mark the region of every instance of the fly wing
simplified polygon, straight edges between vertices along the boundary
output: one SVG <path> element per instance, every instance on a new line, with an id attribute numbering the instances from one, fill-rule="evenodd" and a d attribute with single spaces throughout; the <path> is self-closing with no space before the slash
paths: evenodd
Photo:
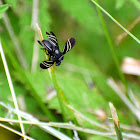
<path id="1" fill-rule="evenodd" d="M 43 69 L 46 69 L 51 67 L 54 63 L 54 61 L 44 61 L 40 63 L 40 67 Z"/>
<path id="2" fill-rule="evenodd" d="M 45 40 L 39 41 L 38 39 L 38 43 L 44 47 L 44 49 L 48 51 L 48 52 L 52 52 L 53 51 L 53 47 L 50 43 L 49 41 Z"/>
<path id="3" fill-rule="evenodd" d="M 52 32 L 48 33 L 47 31 L 46 34 L 50 43 L 55 47 L 60 48 L 58 46 L 58 42 L 56 37 L 54 33 Z"/>
<path id="4" fill-rule="evenodd" d="M 64 48 L 62 52 L 64 54 L 68 52 L 68 51 L 72 49 L 75 44 L 75 39 L 73 38 L 71 38 L 67 40 L 65 44 Z"/>

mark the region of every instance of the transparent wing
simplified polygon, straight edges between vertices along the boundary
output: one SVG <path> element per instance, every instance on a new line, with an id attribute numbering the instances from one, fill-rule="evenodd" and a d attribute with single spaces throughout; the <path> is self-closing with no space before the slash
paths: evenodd
<path id="1" fill-rule="evenodd" d="M 49 41 L 53 46 L 58 47 L 58 42 L 56 37 L 54 33 L 52 32 L 48 33 L 47 31 L 46 34 L 48 38 Z"/>
<path id="2" fill-rule="evenodd" d="M 73 38 L 71 38 L 67 40 L 65 44 L 64 48 L 62 52 L 64 54 L 68 52 L 68 51 L 72 49 L 75 44 L 75 39 Z"/>
<path id="3" fill-rule="evenodd" d="M 46 69 L 51 67 L 54 63 L 54 61 L 44 61 L 40 63 L 40 67 L 43 69 Z"/>

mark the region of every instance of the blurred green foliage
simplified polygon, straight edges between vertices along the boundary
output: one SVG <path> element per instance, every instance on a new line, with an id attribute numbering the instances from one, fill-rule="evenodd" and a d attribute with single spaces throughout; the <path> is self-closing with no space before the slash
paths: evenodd
<path id="1" fill-rule="evenodd" d="M 44 109 L 48 110 L 58 122 L 63 121 L 59 114 L 61 111 L 57 97 L 55 96 L 51 99 L 47 99 L 47 95 L 51 93 L 54 89 L 52 81 L 47 70 L 40 69 L 39 65 L 45 58 L 44 52 L 40 48 L 39 44 L 37 44 L 36 60 L 33 60 L 34 51 L 35 46 L 33 45 L 40 39 L 35 30 L 35 22 L 33 22 L 33 18 L 37 18 L 37 21 L 41 28 L 44 39 L 48 39 L 44 33 L 52 31 L 56 34 L 61 51 L 62 50 L 66 40 L 71 37 L 76 38 L 76 43 L 73 49 L 65 55 L 65 57 L 62 63 L 59 67 L 54 66 L 54 70 L 57 82 L 64 94 L 70 105 L 83 114 L 96 121 L 102 123 L 108 118 L 110 111 L 109 112 L 108 102 L 110 101 L 115 105 L 119 115 L 120 122 L 132 125 L 136 124 L 137 120 L 130 111 L 120 99 L 115 92 L 111 89 L 107 83 L 107 79 L 111 77 L 118 81 L 120 81 L 119 73 L 116 67 L 107 41 L 95 6 L 91 1 L 83 0 L 61 0 L 57 1 L 53 0 L 41 0 L 37 3 L 37 7 L 34 12 L 38 12 L 38 15 L 33 16 L 32 12 L 34 7 L 33 2 L 38 2 L 35 0 L 34 1 L 28 0 L 20 1 L 14 0 L 3 0 L 4 5 L 0 7 L 0 18 L 3 11 L 7 11 L 5 13 L 8 17 L 9 21 L 8 25 L 6 25 L 5 15 L 0 20 L 0 38 L 4 49 L 10 72 L 17 97 L 21 95 L 23 96 L 25 106 L 24 110 L 33 114 L 41 120 L 52 120 L 45 114 L 49 113 L 44 111 Z M 117 37 L 124 32 L 109 18 L 103 14 L 104 19 L 118 60 L 120 64 L 124 57 L 128 56 L 140 59 L 140 48 L 138 43 L 129 36 L 124 37 L 118 45 L 117 41 Z M 133 0 L 118 0 L 114 1 L 100 1 L 99 4 L 105 9 L 118 21 L 125 27 L 129 27 L 136 18 L 138 18 L 140 9 L 140 4 Z M 0 100 L 6 103 L 12 104 L 11 96 L 2 62 L 0 59 Z M 125 77 L 130 88 L 135 91 L 137 97 L 139 97 L 139 77 L 131 78 L 125 75 Z M 44 139 L 48 138 L 53 139 L 51 136 L 43 132 L 38 128 L 35 128 L 29 133 L 33 138 L 40 139 Z M 18 41 L 21 52 L 27 65 L 27 69 L 23 68 L 15 46 L 15 41 Z M 94 114 L 88 111 L 90 108 L 92 111 L 101 110 L 105 112 L 106 116 L 105 120 L 101 120 Z M 140 28 L 140 23 L 138 23 L 131 32 L 138 38 L 140 38 L 139 30 Z M 87 134 L 83 135 L 90 140 L 105 140 L 106 138 L 98 136 L 93 136 Z M 97 128 L 84 121 L 78 124 L 84 127 Z M 10 31 L 14 33 L 16 38 L 14 40 L 9 34 L 8 26 L 11 26 Z M 5 111 L 0 112 L 0 116 L 4 117 L 8 113 Z M 33 61 L 37 63 L 32 71 Z M 56 110 L 58 114 L 56 116 Z M 8 10 L 8 5 L 10 6 Z"/>
<path id="2" fill-rule="evenodd" d="M 2 13 L 6 11 L 8 8 L 8 4 L 4 4 L 6 5 L 0 5 L 0 18 L 2 18 Z"/>

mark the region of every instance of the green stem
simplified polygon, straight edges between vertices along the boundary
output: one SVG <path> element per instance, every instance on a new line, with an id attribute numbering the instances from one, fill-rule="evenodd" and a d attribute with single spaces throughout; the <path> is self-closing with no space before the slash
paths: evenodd
<path id="1" fill-rule="evenodd" d="M 64 108 L 65 104 L 64 103 L 68 104 L 66 103 L 68 103 L 64 94 L 63 91 L 62 91 L 57 83 L 54 71 L 51 67 L 50 69 L 51 73 L 51 77 L 55 88 L 56 90 L 58 99 L 62 114 L 63 114 L 63 118 L 65 122 L 66 120 L 65 116 L 66 117 L 65 113 L 65 109 Z"/>
<path id="2" fill-rule="evenodd" d="M 117 135 L 117 139 L 119 140 L 123 140 L 123 137 L 119 126 L 117 126 L 114 122 L 115 130 Z"/>
<path id="3" fill-rule="evenodd" d="M 123 137 L 120 129 L 119 120 L 116 110 L 116 109 L 112 103 L 110 101 L 109 104 L 112 116 L 114 123 L 115 130 L 117 135 L 117 139 L 119 140 L 123 140 Z"/>
<path id="4" fill-rule="evenodd" d="M 97 6 L 97 10 L 101 21 L 101 23 L 103 27 L 106 38 L 108 42 L 111 53 L 115 63 L 117 69 L 120 77 L 125 86 L 127 87 L 125 78 L 124 77 L 124 76 L 121 71 L 119 62 L 116 54 L 111 40 L 110 36 L 108 31 L 104 20 L 101 12 L 99 8 Z M 98 3 L 98 0 L 95 1 Z"/>
<path id="5" fill-rule="evenodd" d="M 70 112 L 68 108 L 67 109 L 68 102 L 63 92 L 59 86 L 56 80 L 55 74 L 53 68 L 50 68 L 51 73 L 50 74 L 51 77 L 55 88 L 57 93 L 57 96 L 61 110 L 64 123 L 65 122 L 69 121 L 68 120 L 67 117 L 68 119 L 67 114 L 70 114 Z M 67 130 L 68 135 L 71 136 L 72 136 L 72 135 L 71 131 Z M 67 112 L 68 113 L 65 112 L 66 110 Z"/>
<path id="6" fill-rule="evenodd" d="M 115 19 L 104 9 L 96 2 L 93 0 L 91 0 L 97 7 L 109 17 L 121 28 L 129 35 L 140 44 L 140 40 L 137 38 L 126 29 Z"/>

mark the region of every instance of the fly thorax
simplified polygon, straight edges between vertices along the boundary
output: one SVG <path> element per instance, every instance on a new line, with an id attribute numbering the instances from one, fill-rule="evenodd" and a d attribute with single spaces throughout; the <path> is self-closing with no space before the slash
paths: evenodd
<path id="1" fill-rule="evenodd" d="M 55 50 L 55 54 L 58 55 L 60 53 L 59 50 Z"/>

